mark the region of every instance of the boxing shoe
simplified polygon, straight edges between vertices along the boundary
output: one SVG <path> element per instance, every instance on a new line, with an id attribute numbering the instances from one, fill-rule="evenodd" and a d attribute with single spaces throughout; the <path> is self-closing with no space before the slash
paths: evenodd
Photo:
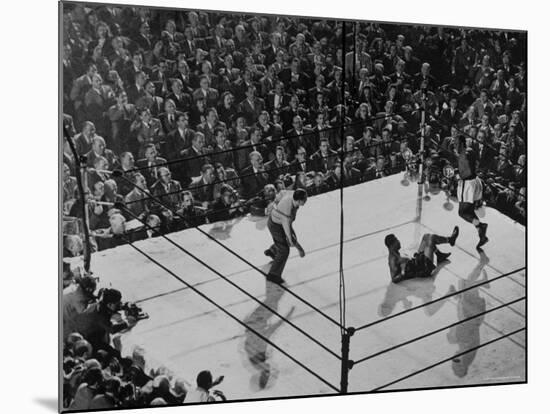
<path id="1" fill-rule="evenodd" d="M 452 246 L 454 246 L 457 238 L 459 234 L 459 227 L 457 226 L 455 226 L 451 235 L 449 238 L 449 244 Z"/>
<path id="2" fill-rule="evenodd" d="M 441 251 L 436 251 L 435 254 L 436 254 L 437 262 L 438 265 L 448 260 L 448 258 L 451 254 L 450 252 L 446 253 L 440 252 Z"/>
<path id="3" fill-rule="evenodd" d="M 276 284 L 281 285 L 285 283 L 284 279 L 283 279 L 279 276 L 269 273 L 267 276 L 267 280 L 271 282 Z"/>
<path id="4" fill-rule="evenodd" d="M 486 244 L 489 240 L 487 236 L 486 236 L 488 225 L 487 223 L 480 223 L 478 229 L 478 233 L 480 238 L 478 243 L 476 247 L 476 249 L 480 250 L 482 246 Z"/>

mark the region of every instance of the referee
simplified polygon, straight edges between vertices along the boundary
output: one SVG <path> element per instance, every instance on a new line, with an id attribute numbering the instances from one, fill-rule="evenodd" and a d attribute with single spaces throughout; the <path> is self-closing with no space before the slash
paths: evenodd
<path id="1" fill-rule="evenodd" d="M 282 274 L 289 255 L 290 247 L 296 247 L 301 257 L 306 256 L 302 246 L 298 243 L 296 235 L 292 227 L 298 209 L 306 203 L 307 199 L 307 192 L 303 189 L 298 189 L 294 191 L 283 191 L 278 195 L 274 206 L 269 215 L 268 222 L 268 228 L 272 236 L 274 243 L 264 254 L 272 258 L 273 262 L 267 277 L 269 281 L 279 284 L 283 284 Z"/>

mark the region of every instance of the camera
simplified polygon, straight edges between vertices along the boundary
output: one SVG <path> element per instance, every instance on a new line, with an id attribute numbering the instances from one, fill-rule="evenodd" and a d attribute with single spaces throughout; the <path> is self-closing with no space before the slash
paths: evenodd
<path id="1" fill-rule="evenodd" d="M 120 309 L 121 310 L 125 312 L 127 316 L 130 316 L 137 320 L 137 321 L 147 319 L 149 318 L 149 315 L 140 307 L 135 303 L 129 302 L 125 302 L 121 304 Z"/>

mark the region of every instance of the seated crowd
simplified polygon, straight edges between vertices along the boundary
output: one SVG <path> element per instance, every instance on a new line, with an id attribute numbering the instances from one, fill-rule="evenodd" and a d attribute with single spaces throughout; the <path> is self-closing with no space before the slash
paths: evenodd
<path id="1" fill-rule="evenodd" d="M 480 170 L 488 177 L 488 202 L 520 221 L 525 219 L 526 115 L 526 39 L 524 34 L 469 29 L 365 23 L 347 23 L 344 48 L 342 22 L 301 18 L 160 10 L 131 7 L 92 6 L 79 4 L 65 9 L 63 29 L 63 123 L 87 164 L 89 226 L 100 249 L 142 238 L 250 213 L 261 214 L 280 189 L 305 188 L 311 196 L 405 170 L 404 152 L 419 153 L 421 108 L 426 110 L 425 150 L 455 163 L 453 155 L 457 137 L 464 134 L 478 156 Z M 66 142 L 63 155 L 64 167 L 63 198 L 65 216 L 81 217 L 82 203 L 75 180 L 76 161 Z"/>
<path id="2" fill-rule="evenodd" d="M 302 188 L 311 196 L 403 171 L 413 177 L 419 157 L 421 113 L 425 108 L 425 180 L 430 190 L 436 185 L 456 196 L 456 177 L 442 178 L 444 166 L 456 167 L 455 147 L 462 135 L 477 155 L 480 174 L 484 175 L 486 202 L 522 223 L 526 216 L 526 37 L 523 33 L 423 26 L 363 23 L 348 22 L 344 33 L 341 22 L 316 19 L 92 5 L 63 5 L 63 124 L 79 155 L 85 157 L 86 204 L 76 182 L 77 162 L 66 139 L 63 148 L 64 257 L 80 256 L 83 247 L 78 220 L 87 208 L 90 229 L 97 249 L 247 214 L 264 215 L 280 190 Z M 122 306 L 120 291 L 111 288 L 97 292 L 96 280 L 87 275 L 75 277 L 67 267 L 63 299 L 64 355 L 64 407 L 76 410 L 147 406 L 224 400 L 222 392 L 210 390 L 223 378 L 214 379 L 209 371 L 200 371 L 193 386 L 164 369 L 149 369 L 140 348 L 123 358 L 119 334 L 133 327 L 138 320 Z"/>
<path id="3" fill-rule="evenodd" d="M 221 391 L 211 389 L 222 381 L 223 377 L 214 379 L 209 370 L 202 371 L 197 375 L 195 384 L 175 375 L 164 367 L 151 368 L 141 347 L 136 346 L 128 356 L 121 356 L 122 343 L 119 334 L 132 328 L 142 316 L 142 311 L 122 303 L 122 295 L 118 290 L 110 288 L 97 290 L 97 280 L 81 270 L 73 269 L 66 262 L 64 266 L 63 293 L 63 408 L 73 410 L 94 410 L 118 408 L 132 408 L 202 402 L 222 401 L 226 398 Z"/>

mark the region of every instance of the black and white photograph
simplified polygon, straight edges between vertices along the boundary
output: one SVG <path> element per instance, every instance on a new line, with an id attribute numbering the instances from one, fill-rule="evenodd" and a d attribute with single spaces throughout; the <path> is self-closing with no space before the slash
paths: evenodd
<path id="1" fill-rule="evenodd" d="M 232 11 L 183 8 L 61 1 L 59 6 L 59 240 L 59 411 L 73 412 L 266 400 L 501 385 L 519 387 L 527 382 L 527 143 L 528 139 L 527 30 L 439 24 L 369 20 L 366 13 L 355 19 Z"/>

